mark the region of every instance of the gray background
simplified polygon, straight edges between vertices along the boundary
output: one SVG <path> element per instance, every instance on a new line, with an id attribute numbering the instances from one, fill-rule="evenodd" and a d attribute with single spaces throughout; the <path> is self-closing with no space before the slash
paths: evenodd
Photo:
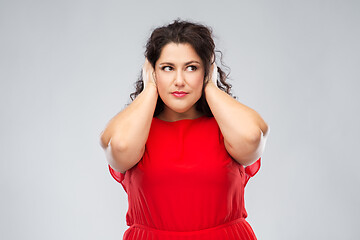
<path id="1" fill-rule="evenodd" d="M 145 1 L 141 2 L 119 1 L 0 1 L 0 63 L 1 149 L 0 182 L 1 186 L 0 223 L 0 239 L 121 239 L 126 227 L 127 196 L 121 185 L 112 179 L 108 171 L 105 155 L 99 144 L 99 135 L 109 120 L 130 101 L 129 95 L 144 62 L 145 42 L 154 28 L 170 22 L 178 17 L 203 23 L 213 28 L 217 50 L 223 51 L 225 64 L 231 68 L 230 82 L 239 101 L 257 111 L 272 128 L 263 157 L 261 169 L 246 187 L 245 198 L 249 221 L 259 240 L 318 239 L 356 239 L 360 237 L 359 218 L 359 159 L 356 151 L 359 147 L 359 82 L 359 5 L 359 1 L 278 1 Z"/>

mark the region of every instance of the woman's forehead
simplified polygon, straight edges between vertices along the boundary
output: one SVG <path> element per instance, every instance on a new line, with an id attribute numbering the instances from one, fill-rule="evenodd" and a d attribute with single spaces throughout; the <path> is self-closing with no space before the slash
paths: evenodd
<path id="1" fill-rule="evenodd" d="M 179 65 L 193 63 L 201 64 L 202 63 L 201 59 L 196 52 L 192 45 L 188 43 L 168 43 L 168 44 L 164 46 L 161 52 L 160 56 L 158 60 L 159 63 L 164 63 L 168 64 Z"/>

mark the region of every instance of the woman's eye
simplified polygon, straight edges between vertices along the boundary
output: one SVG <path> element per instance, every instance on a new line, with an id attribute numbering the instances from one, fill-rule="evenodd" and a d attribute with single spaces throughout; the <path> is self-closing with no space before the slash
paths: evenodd
<path id="1" fill-rule="evenodd" d="M 190 69 L 191 67 L 193 72 L 194 71 L 198 68 L 195 66 L 189 66 Z"/>
<path id="2" fill-rule="evenodd" d="M 162 67 L 162 69 L 163 70 L 167 71 L 167 68 L 171 68 L 169 69 L 173 68 L 169 66 L 166 66 Z"/>

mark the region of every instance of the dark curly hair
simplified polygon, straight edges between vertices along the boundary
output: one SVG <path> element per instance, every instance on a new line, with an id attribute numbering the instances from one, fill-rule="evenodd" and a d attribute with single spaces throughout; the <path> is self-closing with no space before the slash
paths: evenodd
<path id="1" fill-rule="evenodd" d="M 210 63 L 213 55 L 215 56 L 214 61 L 216 60 L 216 56 L 215 52 L 220 52 L 220 56 L 221 64 L 227 68 L 222 61 L 222 54 L 220 50 L 215 50 L 215 45 L 211 35 L 212 35 L 212 29 L 202 24 L 181 20 L 178 18 L 172 23 L 155 29 L 148 40 L 146 46 L 145 56 L 155 69 L 155 62 L 159 59 L 162 49 L 169 43 L 189 43 L 194 49 L 203 62 L 205 71 L 204 78 L 204 82 L 209 73 L 210 67 L 212 63 Z M 216 67 L 220 76 L 217 80 L 217 84 L 218 88 L 224 91 L 231 96 L 236 99 L 230 92 L 232 85 L 226 82 L 229 74 L 225 74 L 220 67 Z M 206 84 L 203 85 L 201 98 L 196 103 L 196 109 L 200 112 L 209 117 L 213 116 L 206 100 L 204 91 Z M 131 93 L 130 97 L 132 101 L 143 91 L 144 84 L 141 70 L 137 82 L 134 84 L 136 89 L 135 92 Z M 154 117 L 164 110 L 164 103 L 159 95 L 154 113 Z"/>

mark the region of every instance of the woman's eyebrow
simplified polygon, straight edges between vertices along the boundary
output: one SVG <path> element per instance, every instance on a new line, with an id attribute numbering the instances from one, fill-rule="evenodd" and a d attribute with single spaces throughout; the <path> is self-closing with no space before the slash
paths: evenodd
<path id="1" fill-rule="evenodd" d="M 160 65 L 165 65 L 166 64 L 167 65 L 172 65 L 172 66 L 176 65 L 170 62 L 164 62 L 159 64 Z M 201 64 L 197 61 L 188 61 L 190 62 L 186 62 L 185 65 L 191 64 L 192 63 L 196 63 Z"/>

